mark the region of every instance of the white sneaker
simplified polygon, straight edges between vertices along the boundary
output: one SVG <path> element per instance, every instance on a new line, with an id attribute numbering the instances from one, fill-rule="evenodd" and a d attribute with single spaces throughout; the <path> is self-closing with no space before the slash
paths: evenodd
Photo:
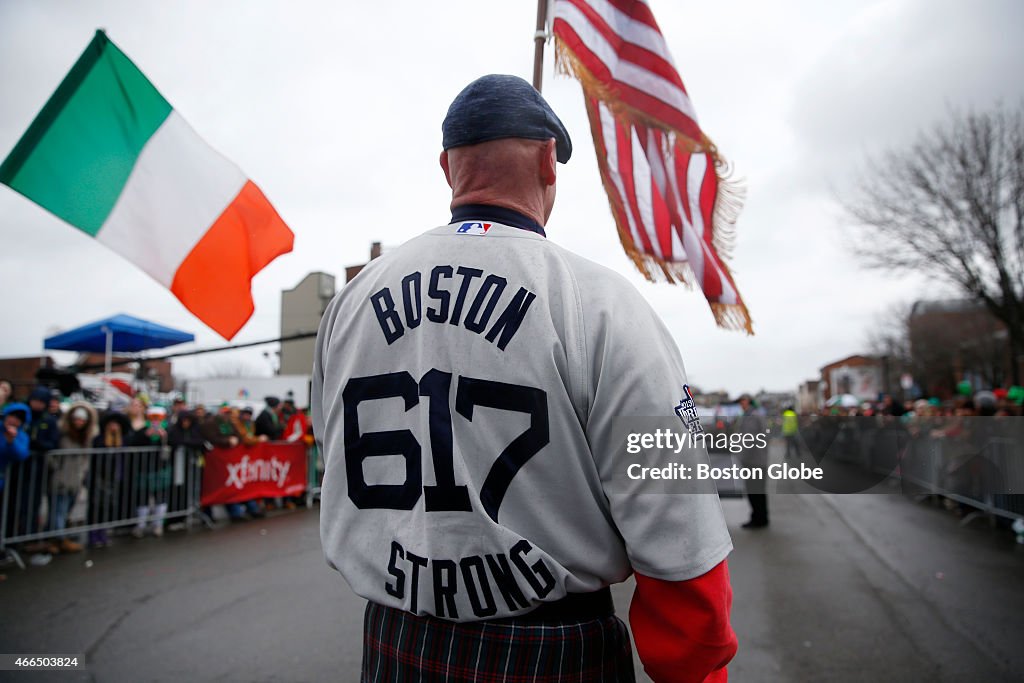
<path id="1" fill-rule="evenodd" d="M 164 534 L 164 529 L 163 525 L 153 526 L 152 532 L 155 537 L 162 537 Z"/>
<path id="2" fill-rule="evenodd" d="M 132 529 L 131 534 L 135 539 L 140 539 L 144 536 L 145 532 L 145 527 L 136 526 Z"/>
<path id="3" fill-rule="evenodd" d="M 29 561 L 31 565 L 36 566 L 44 566 L 48 564 L 52 561 L 52 555 L 45 553 L 39 553 L 32 555 Z"/>

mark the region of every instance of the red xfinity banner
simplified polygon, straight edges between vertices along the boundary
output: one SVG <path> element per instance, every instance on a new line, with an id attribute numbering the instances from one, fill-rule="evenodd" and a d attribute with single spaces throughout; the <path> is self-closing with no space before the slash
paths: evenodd
<path id="1" fill-rule="evenodd" d="M 305 491 L 307 484 L 306 446 L 301 443 L 269 442 L 248 446 L 239 446 L 228 449 L 215 449 L 206 454 L 202 488 L 201 502 L 202 506 L 240 502 L 265 497 L 269 498 L 300 495 Z"/>

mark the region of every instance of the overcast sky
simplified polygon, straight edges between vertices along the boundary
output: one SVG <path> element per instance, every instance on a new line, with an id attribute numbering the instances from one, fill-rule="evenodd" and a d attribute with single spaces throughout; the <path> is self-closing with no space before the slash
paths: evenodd
<path id="1" fill-rule="evenodd" d="M 621 250 L 601 185 L 578 81 L 554 74 L 552 51 L 546 53 L 544 93 L 571 133 L 576 153 L 560 171 L 557 205 L 548 227 L 549 238 L 632 279 L 676 335 L 692 383 L 704 388 L 792 390 L 828 362 L 866 349 L 867 332 L 890 302 L 942 296 L 938 286 L 914 274 L 863 271 L 849 253 L 850 241 L 836 201 L 870 153 L 911 143 L 918 131 L 943 120 L 951 108 L 988 108 L 998 100 L 1017 106 L 1024 94 L 1024 4 L 1018 0 L 951 0 L 718 2 L 687 0 L 649 0 L 705 130 L 745 181 L 747 196 L 731 266 L 754 321 L 756 337 L 719 330 L 700 292 L 642 280 Z M 438 165 L 441 120 L 451 100 L 466 83 L 487 72 L 531 76 L 536 5 L 532 0 L 360 3 L 284 1 L 182 2 L 0 0 L 0 155 L 5 157 L 99 27 L 130 57 L 201 136 L 240 166 L 263 190 L 296 235 L 294 251 L 275 261 L 254 280 L 255 314 L 234 342 L 275 337 L 279 330 L 280 293 L 317 269 L 343 277 L 343 267 L 365 261 L 372 240 L 393 246 L 448 220 L 449 191 Z M 47 335 L 123 311 L 196 333 L 195 349 L 224 343 L 166 290 L 130 263 L 7 188 L 0 185 L 0 290 L 7 292 L 0 356 L 38 355 Z M 260 349 L 176 361 L 176 375 L 199 376 L 225 364 L 246 363 L 254 372 L 270 373 Z"/>

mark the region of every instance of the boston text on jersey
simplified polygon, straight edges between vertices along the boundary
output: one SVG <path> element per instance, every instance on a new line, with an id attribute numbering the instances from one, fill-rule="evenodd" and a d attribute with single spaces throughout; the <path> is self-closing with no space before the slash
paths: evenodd
<path id="1" fill-rule="evenodd" d="M 406 331 L 417 328 L 425 319 L 429 322 L 459 326 L 477 334 L 486 332 L 485 338 L 503 351 L 519 329 L 536 295 L 524 287 L 519 287 L 518 291 L 508 299 L 504 309 L 487 329 L 492 317 L 508 286 L 507 278 L 494 274 L 485 274 L 483 269 L 463 266 L 437 265 L 431 269 L 426 287 L 428 300 L 434 305 L 428 305 L 424 314 L 423 297 L 424 279 L 420 270 L 402 277 L 397 299 L 389 287 L 384 287 L 368 297 L 388 346 L 402 338 Z M 480 280 L 464 318 L 463 313 L 470 289 L 476 285 L 476 280 Z M 401 312 L 397 305 L 397 300 L 401 300 Z M 460 284 L 454 285 L 457 277 Z"/>

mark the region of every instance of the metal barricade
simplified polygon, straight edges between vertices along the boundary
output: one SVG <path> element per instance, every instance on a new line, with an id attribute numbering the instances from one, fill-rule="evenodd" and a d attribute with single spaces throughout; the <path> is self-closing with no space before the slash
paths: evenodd
<path id="1" fill-rule="evenodd" d="M 1003 512 L 1003 516 L 1024 519 L 1024 453 L 1019 442 L 1001 438 L 995 440 L 996 451 L 993 455 L 1006 483 L 1005 489 L 1015 491 L 1020 493 L 1000 493 L 993 496 L 992 504 L 998 510 Z"/>
<path id="2" fill-rule="evenodd" d="M 197 452 L 183 448 L 157 447 L 134 448 L 70 449 L 52 451 L 9 466 L 6 472 L 0 511 L 0 550 L 11 554 L 11 545 L 66 538 L 90 532 L 134 526 L 138 533 L 148 530 L 161 534 L 167 521 L 185 519 L 189 526 L 198 508 L 201 484 L 201 460 Z"/>
<path id="3" fill-rule="evenodd" d="M 1021 490 L 1022 471 L 1019 445 L 1015 440 L 999 437 L 989 437 L 979 449 L 951 449 L 952 443 L 939 443 L 941 468 L 939 494 L 970 509 L 961 522 L 962 526 L 983 514 L 1015 519 L 1024 517 L 1019 495 L 1008 494 L 1001 491 Z"/>
<path id="4" fill-rule="evenodd" d="M 320 498 L 322 484 L 324 473 L 324 464 L 319 450 L 315 444 L 307 448 L 307 476 L 308 480 L 307 484 L 306 501 L 307 507 L 312 507 L 314 501 Z"/>
<path id="5" fill-rule="evenodd" d="M 1024 465 L 1020 443 L 1014 439 L 987 435 L 975 443 L 926 433 L 922 433 L 912 440 L 906 456 L 901 460 L 899 475 L 906 491 L 927 495 L 937 495 L 973 509 L 965 517 L 961 524 L 967 524 L 981 513 L 1013 519 L 1024 518 L 1024 497 L 1008 491 L 1024 490 Z M 942 426 L 934 422 L 929 426 Z"/>
<path id="6" fill-rule="evenodd" d="M 922 493 L 937 493 L 942 484 L 942 472 L 943 450 L 941 440 L 934 439 L 924 433 L 912 439 L 906 454 L 901 460 L 899 474 L 901 481 L 905 484 L 921 489 Z"/>
<path id="7" fill-rule="evenodd" d="M 864 470 L 887 477 L 905 493 L 923 496 L 938 496 L 960 504 L 966 514 L 964 524 L 982 514 L 1014 519 L 1024 519 L 1024 419 L 1017 417 L 949 417 L 897 418 L 886 416 L 806 416 L 801 418 L 799 437 L 816 458 L 826 457 L 832 462 L 854 464 Z"/>

